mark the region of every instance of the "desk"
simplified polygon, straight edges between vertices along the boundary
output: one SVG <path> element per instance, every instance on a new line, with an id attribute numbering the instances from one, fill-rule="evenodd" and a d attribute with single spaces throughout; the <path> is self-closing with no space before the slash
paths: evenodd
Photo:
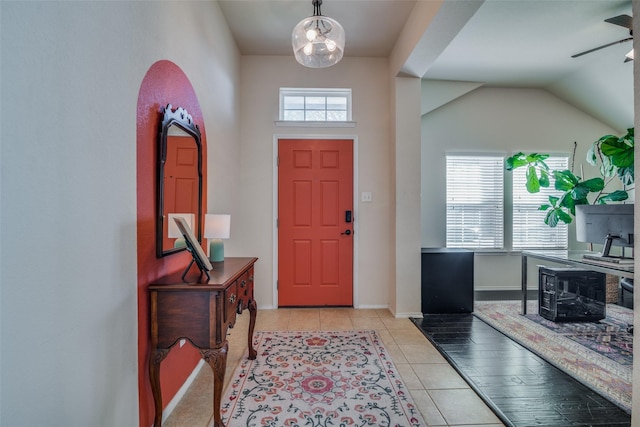
<path id="1" fill-rule="evenodd" d="M 612 265 L 596 264 L 597 261 L 593 261 L 583 258 L 583 254 L 593 254 L 593 252 L 583 251 L 551 250 L 541 251 L 522 251 L 521 283 L 522 303 L 521 311 L 523 315 L 527 313 L 527 258 L 533 258 L 585 269 L 633 279 L 634 275 L 634 271 L 633 266 L 610 264 Z"/>
<path id="2" fill-rule="evenodd" d="M 160 387 L 160 364 L 167 356 L 171 348 L 183 338 L 188 340 L 199 350 L 202 357 L 210 366 L 214 374 L 214 427 L 224 427 L 220 413 L 220 405 L 226 367 L 228 344 L 226 337 L 228 328 L 235 324 L 236 314 L 241 314 L 243 309 L 249 308 L 250 316 L 248 336 L 249 359 L 255 360 L 257 353 L 253 346 L 253 334 L 257 312 L 257 305 L 254 299 L 254 264 L 258 258 L 227 258 L 222 262 L 212 263 L 214 268 L 210 273 L 210 280 L 206 283 L 185 284 L 181 279 L 182 271 L 159 279 L 149 286 L 151 313 L 151 345 L 150 378 L 155 407 L 154 427 L 161 427 L 162 419 L 162 399 Z"/>

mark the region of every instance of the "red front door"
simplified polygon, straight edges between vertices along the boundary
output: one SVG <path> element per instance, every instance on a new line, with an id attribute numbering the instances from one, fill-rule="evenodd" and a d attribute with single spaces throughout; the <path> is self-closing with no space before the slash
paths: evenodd
<path id="1" fill-rule="evenodd" d="M 353 140 L 280 139 L 278 146 L 278 306 L 353 306 L 353 223 L 346 212 L 353 212 Z"/>

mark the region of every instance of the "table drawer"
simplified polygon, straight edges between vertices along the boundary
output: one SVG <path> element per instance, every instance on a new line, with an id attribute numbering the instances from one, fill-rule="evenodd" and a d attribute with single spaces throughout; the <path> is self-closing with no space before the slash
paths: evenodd
<path id="1" fill-rule="evenodd" d="M 238 295 L 242 303 L 243 308 L 247 306 L 249 300 L 253 298 L 253 285 L 252 287 L 253 279 L 253 267 L 244 273 L 238 280 Z"/>
<path id="2" fill-rule="evenodd" d="M 224 290 L 224 322 L 233 324 L 235 320 L 236 313 L 237 307 L 239 301 L 238 288 L 238 281 L 234 282 Z"/>

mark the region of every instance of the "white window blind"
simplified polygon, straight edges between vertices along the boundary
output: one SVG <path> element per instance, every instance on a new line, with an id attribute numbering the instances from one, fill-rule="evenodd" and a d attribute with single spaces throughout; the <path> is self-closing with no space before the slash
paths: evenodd
<path id="1" fill-rule="evenodd" d="M 446 155 L 447 186 L 446 245 L 453 248 L 499 249 L 504 248 L 504 157 L 500 156 L 456 155 Z"/>
<path id="2" fill-rule="evenodd" d="M 538 209 L 541 204 L 549 204 L 549 195 L 560 196 L 562 192 L 554 189 L 553 176 L 550 176 L 550 187 L 541 189 L 540 193 L 528 193 L 526 189 L 526 166 L 513 170 L 513 236 L 512 249 L 566 249 L 568 245 L 568 225 L 561 222 L 554 228 L 550 227 L 543 222 L 547 212 Z M 564 170 L 568 168 L 568 156 L 552 156 L 544 160 L 551 170 Z"/>

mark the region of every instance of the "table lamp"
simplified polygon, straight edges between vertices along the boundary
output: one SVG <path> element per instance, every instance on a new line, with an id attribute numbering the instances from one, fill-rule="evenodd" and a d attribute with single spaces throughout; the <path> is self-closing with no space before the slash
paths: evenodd
<path id="1" fill-rule="evenodd" d="M 206 214 L 205 219 L 205 226 L 204 237 L 210 239 L 209 252 L 209 258 L 211 262 L 217 262 L 224 261 L 224 245 L 222 239 L 228 239 L 230 236 L 230 215 L 226 214 Z"/>
<path id="2" fill-rule="evenodd" d="M 168 238 L 172 239 L 176 239 L 174 243 L 174 248 L 181 248 L 186 247 L 186 243 L 184 237 L 177 226 L 174 217 L 181 217 L 185 219 L 192 231 L 195 220 L 195 213 L 168 213 Z"/>

